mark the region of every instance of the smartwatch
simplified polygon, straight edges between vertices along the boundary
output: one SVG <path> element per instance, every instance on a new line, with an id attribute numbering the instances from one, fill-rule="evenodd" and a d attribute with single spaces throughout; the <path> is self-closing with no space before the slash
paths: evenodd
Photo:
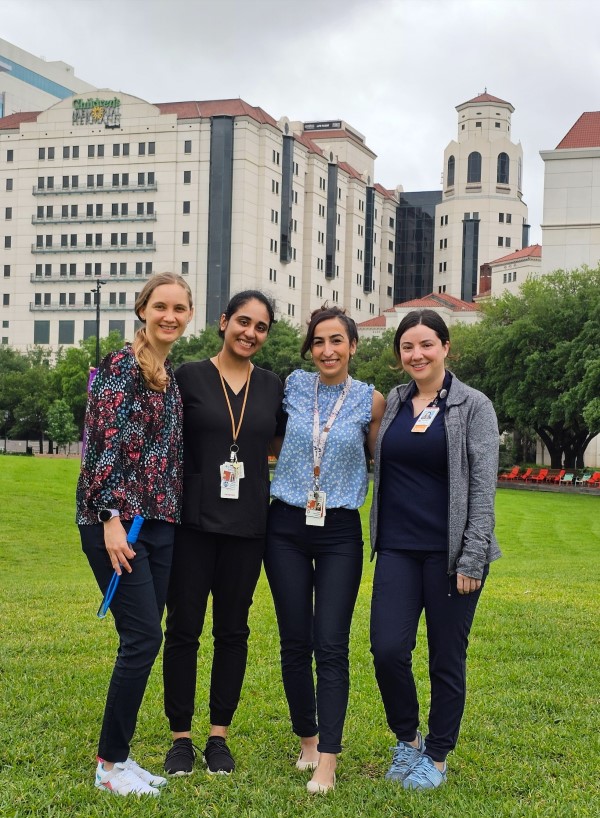
<path id="1" fill-rule="evenodd" d="M 107 522 L 114 517 L 118 517 L 121 513 L 115 509 L 102 508 L 98 513 L 98 520 L 103 523 Z"/>

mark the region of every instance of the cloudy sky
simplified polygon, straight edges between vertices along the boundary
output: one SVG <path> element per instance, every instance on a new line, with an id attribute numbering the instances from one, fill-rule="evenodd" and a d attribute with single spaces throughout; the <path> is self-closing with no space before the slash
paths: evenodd
<path id="1" fill-rule="evenodd" d="M 455 106 L 486 91 L 513 104 L 512 136 L 524 149 L 524 197 L 529 207 L 532 243 L 541 240 L 544 165 L 538 151 L 554 148 L 582 113 L 599 109 L 600 65 L 600 3 L 593 0 L 289 0 L 2 0 L 0 36 L 37 56 L 71 63 L 78 77 L 101 88 L 124 91 L 153 102 L 241 97 L 279 119 L 283 114 L 294 120 L 344 119 L 365 135 L 368 145 L 377 155 L 375 179 L 390 189 L 401 183 L 405 190 L 439 190 L 445 145 L 458 134 Z"/>

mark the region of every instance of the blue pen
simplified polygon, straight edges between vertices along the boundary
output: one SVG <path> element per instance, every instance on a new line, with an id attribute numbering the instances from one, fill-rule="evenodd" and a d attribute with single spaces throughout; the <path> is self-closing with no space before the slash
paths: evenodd
<path id="1" fill-rule="evenodd" d="M 97 617 L 101 619 L 105 618 L 119 583 L 120 575 L 115 571 L 112 577 L 102 602 L 97 613 Z M 144 520 L 143 516 L 136 515 L 133 521 L 127 536 L 127 542 L 131 545 L 137 541 L 140 530 Z"/>

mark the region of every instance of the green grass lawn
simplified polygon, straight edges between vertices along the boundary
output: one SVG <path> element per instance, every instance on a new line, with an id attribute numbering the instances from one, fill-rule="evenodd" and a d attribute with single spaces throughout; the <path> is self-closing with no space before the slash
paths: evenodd
<path id="1" fill-rule="evenodd" d="M 324 797 L 310 797 L 303 789 L 307 776 L 297 772 L 293 765 L 299 746 L 290 729 L 280 677 L 276 626 L 267 584 L 262 576 L 252 609 L 249 665 L 241 704 L 229 738 L 239 768 L 232 777 L 206 776 L 201 763 L 190 778 L 171 780 L 159 799 L 120 799 L 93 788 L 94 756 L 105 694 L 117 642 L 110 617 L 101 622 L 95 615 L 101 597 L 81 551 L 74 521 L 74 490 L 78 469 L 77 460 L 0 457 L 0 816 L 201 816 L 259 818 L 302 815 L 413 818 L 516 818 L 600 815 L 600 646 L 598 618 L 600 598 L 600 497 L 500 490 L 497 497 L 498 535 L 505 557 L 493 565 L 471 635 L 468 702 L 459 745 L 449 759 L 449 784 L 432 793 L 409 793 L 383 781 L 393 739 L 386 725 L 374 678 L 368 643 L 368 614 L 373 565 L 367 559 L 353 626 L 351 650 L 351 696 L 336 791 Z M 140 763 L 158 772 L 169 744 L 168 726 L 162 712 L 160 664 L 156 664 L 144 702 L 132 753 Z M 197 743 L 202 746 L 207 728 L 207 689 L 210 666 L 210 622 L 206 625 L 198 680 Z M 415 670 L 425 706 L 427 696 L 426 656 L 422 638 L 415 655 Z"/>

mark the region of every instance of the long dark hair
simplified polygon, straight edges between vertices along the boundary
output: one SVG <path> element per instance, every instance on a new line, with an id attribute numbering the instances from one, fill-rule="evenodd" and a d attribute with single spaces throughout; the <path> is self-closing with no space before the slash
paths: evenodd
<path id="1" fill-rule="evenodd" d="M 262 303 L 267 310 L 269 317 L 269 331 L 275 320 L 274 303 L 266 294 L 258 290 L 244 290 L 232 296 L 225 309 L 223 314 L 226 320 L 227 320 L 247 303 L 252 300 L 256 300 Z M 220 337 L 224 338 L 225 333 L 220 327 L 218 331 Z"/>
<path id="2" fill-rule="evenodd" d="M 307 332 L 300 351 L 302 359 L 306 359 L 306 354 L 310 351 L 314 338 L 316 327 L 323 321 L 334 318 L 339 319 L 344 326 L 350 343 L 354 341 L 358 344 L 358 333 L 355 321 L 347 315 L 346 310 L 336 306 L 331 306 L 323 305 L 312 312 L 308 322 Z"/>

